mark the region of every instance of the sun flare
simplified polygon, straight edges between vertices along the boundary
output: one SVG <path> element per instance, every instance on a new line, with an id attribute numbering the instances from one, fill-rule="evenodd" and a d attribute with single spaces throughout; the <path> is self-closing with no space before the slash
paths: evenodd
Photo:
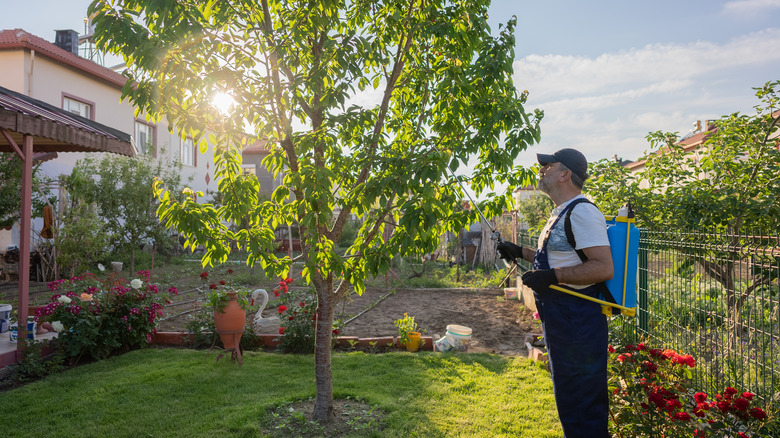
<path id="1" fill-rule="evenodd" d="M 236 103 L 234 98 L 228 93 L 224 92 L 218 92 L 212 99 L 212 104 L 222 115 L 226 115 L 230 113 L 233 107 Z"/>

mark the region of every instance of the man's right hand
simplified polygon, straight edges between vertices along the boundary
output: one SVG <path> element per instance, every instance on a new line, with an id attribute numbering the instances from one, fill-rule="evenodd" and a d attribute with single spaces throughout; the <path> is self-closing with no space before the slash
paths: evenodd
<path id="1" fill-rule="evenodd" d="M 523 259 L 523 247 L 514 244 L 510 242 L 499 242 L 496 249 L 499 254 L 501 259 L 510 260 L 516 259 L 518 258 Z"/>

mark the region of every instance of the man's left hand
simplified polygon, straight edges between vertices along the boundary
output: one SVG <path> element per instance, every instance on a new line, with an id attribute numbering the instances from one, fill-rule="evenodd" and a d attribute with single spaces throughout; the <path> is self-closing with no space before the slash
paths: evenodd
<path id="1" fill-rule="evenodd" d="M 550 285 L 559 283 L 554 269 L 543 269 L 541 270 L 534 270 L 525 272 L 522 276 L 522 282 L 536 292 L 540 292 L 548 289 Z"/>

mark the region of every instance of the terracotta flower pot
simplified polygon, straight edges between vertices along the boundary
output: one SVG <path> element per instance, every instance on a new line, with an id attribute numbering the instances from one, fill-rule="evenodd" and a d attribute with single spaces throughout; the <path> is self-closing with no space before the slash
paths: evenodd
<path id="1" fill-rule="evenodd" d="M 420 345 L 421 339 L 421 332 L 408 332 L 408 340 L 405 344 L 407 351 L 414 352 L 418 351 Z"/>
<path id="2" fill-rule="evenodd" d="M 237 293 L 232 291 L 227 293 L 229 300 L 223 310 L 214 310 L 214 319 L 216 330 L 219 335 L 225 349 L 237 349 L 244 330 L 246 319 L 246 311 L 240 305 L 237 300 Z"/>

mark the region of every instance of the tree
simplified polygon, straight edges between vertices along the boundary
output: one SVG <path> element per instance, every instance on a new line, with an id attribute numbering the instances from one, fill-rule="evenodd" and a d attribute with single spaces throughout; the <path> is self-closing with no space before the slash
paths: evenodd
<path id="1" fill-rule="evenodd" d="M 541 232 L 549 217 L 554 205 L 548 196 L 540 192 L 535 192 L 528 198 L 520 200 L 517 204 L 517 208 L 519 215 L 530 231 Z"/>
<path id="2" fill-rule="evenodd" d="M 518 93 L 512 81 L 514 17 L 493 37 L 487 24 L 487 2 L 411 1 L 260 1 L 180 2 L 169 0 L 150 2 L 97 0 L 89 9 L 97 14 L 96 40 L 100 48 L 123 56 L 128 66 L 125 94 L 151 118 L 166 117 L 181 132 L 192 134 L 204 153 L 208 139 L 214 147 L 215 175 L 224 198 L 220 207 L 195 202 L 195 195 L 176 203 L 160 181 L 157 188 L 162 204 L 157 214 L 187 237 L 186 245 L 204 244 L 203 264 L 224 262 L 233 244 L 248 251 L 247 262 L 279 275 L 287 273 L 292 260 L 275 257 L 273 229 L 282 224 L 298 223 L 302 244 L 303 277 L 317 293 L 315 367 L 316 387 L 314 418 L 327 420 L 332 416 L 331 333 L 335 303 L 352 289 L 362 294 L 365 277 L 386 272 L 394 254 L 424 254 L 434 250 L 442 232 L 476 220 L 475 213 L 454 211 L 463 191 L 447 172 L 462 170 L 471 158 L 477 161 L 468 180 L 475 193 L 482 194 L 499 182 L 513 187 L 529 183 L 532 173 L 512 165 L 517 154 L 539 139 L 541 112 L 529 114 L 522 108 L 528 93 Z M 242 146 L 258 138 L 267 140 L 271 152 L 262 164 L 284 180 L 268 202 L 258 201 L 258 179 L 240 172 Z M 365 219 L 356 237 L 344 254 L 334 249 L 351 214 Z M 509 197 L 490 193 L 481 207 L 488 214 L 499 214 L 509 203 Z M 217 93 L 229 95 L 236 104 L 220 115 L 211 103 Z M 232 231 L 230 226 L 248 217 L 250 228 Z"/>
<path id="3" fill-rule="evenodd" d="M 162 224 L 155 214 L 158 205 L 153 190 L 154 177 L 163 177 L 176 192 L 181 183 L 180 164 L 159 161 L 155 164 L 150 163 L 147 157 L 133 158 L 117 156 L 107 156 L 98 161 L 88 157 L 78 161 L 70 175 L 64 178 L 63 184 L 69 193 L 69 208 L 80 213 L 67 216 L 79 221 L 84 209 L 75 208 L 82 203 L 95 206 L 94 212 L 103 222 L 101 230 L 107 234 L 103 240 L 114 253 L 130 253 L 130 271 L 134 272 L 135 252 L 145 244 L 150 243 L 163 252 L 172 249 L 172 239 L 167 227 Z M 79 229 L 78 224 L 69 224 L 74 231 Z M 94 233 L 94 229 L 82 229 L 86 232 Z"/>
<path id="4" fill-rule="evenodd" d="M 21 191 L 22 163 L 16 153 L 0 153 L 0 228 L 10 227 L 21 218 Z M 32 201 L 33 217 L 41 217 L 42 208 L 49 203 L 54 203 L 56 199 L 52 197 L 46 185 L 48 179 L 40 174 L 40 165 L 36 164 L 33 168 L 33 180 Z"/>
<path id="5" fill-rule="evenodd" d="M 754 90 L 760 101 L 754 115 L 734 114 L 726 115 L 714 122 L 714 127 L 696 154 L 687 153 L 678 143 L 676 133 L 653 132 L 646 137 L 657 151 L 646 156 L 646 168 L 636 176 L 614 162 L 601 161 L 590 168 L 594 178 L 585 188 L 600 204 L 615 211 L 629 199 L 636 207 L 638 224 L 647 227 L 684 230 L 703 229 L 722 232 L 727 236 L 721 250 L 700 254 L 692 244 L 691 251 L 696 252 L 689 263 L 698 263 L 707 275 L 721 283 L 726 293 L 726 306 L 736 331 L 739 325 L 742 305 L 755 289 L 769 284 L 778 274 L 756 268 L 746 287 L 740 289 L 736 283 L 735 268 L 739 259 L 740 240 L 744 230 L 776 230 L 780 225 L 780 153 L 777 140 L 780 94 L 780 81 L 774 81 Z"/>

